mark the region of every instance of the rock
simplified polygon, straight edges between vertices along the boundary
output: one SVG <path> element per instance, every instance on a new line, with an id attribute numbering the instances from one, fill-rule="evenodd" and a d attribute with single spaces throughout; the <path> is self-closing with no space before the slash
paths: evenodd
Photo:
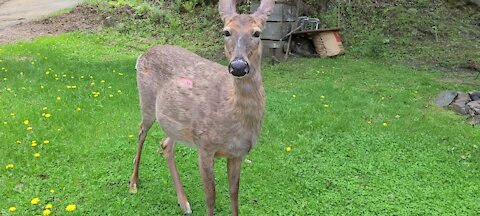
<path id="1" fill-rule="evenodd" d="M 476 101 L 480 100 L 480 92 L 474 91 L 476 92 L 470 92 L 469 95 L 472 101 Z"/>
<path id="2" fill-rule="evenodd" d="M 466 104 L 466 109 L 467 113 L 471 116 L 480 115 L 480 101 L 472 101 Z"/>
<path id="3" fill-rule="evenodd" d="M 449 105 L 450 109 L 451 109 L 456 112 L 463 115 L 466 115 L 467 113 L 465 108 L 467 103 L 469 103 L 471 100 L 468 94 L 461 92 L 459 92 L 453 103 L 452 103 Z"/>
<path id="4" fill-rule="evenodd" d="M 458 94 L 457 92 L 449 91 L 444 91 L 440 93 L 435 100 L 435 104 L 439 107 L 441 107 L 445 108 L 452 103 L 457 96 Z"/>
<path id="5" fill-rule="evenodd" d="M 465 108 L 466 110 L 466 111 L 471 118 L 472 125 L 473 124 L 480 124 L 480 101 L 474 101 L 467 103 Z"/>

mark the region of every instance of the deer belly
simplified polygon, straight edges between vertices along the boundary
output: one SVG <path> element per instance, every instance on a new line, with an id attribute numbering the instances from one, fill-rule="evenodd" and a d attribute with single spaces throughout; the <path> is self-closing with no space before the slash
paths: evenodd
<path id="1" fill-rule="evenodd" d="M 190 146 L 194 147 L 195 145 L 193 141 L 193 138 L 192 129 L 190 125 L 175 120 L 161 113 L 157 113 L 157 119 L 160 125 L 166 136 L 170 137 L 175 140 L 187 145 Z"/>

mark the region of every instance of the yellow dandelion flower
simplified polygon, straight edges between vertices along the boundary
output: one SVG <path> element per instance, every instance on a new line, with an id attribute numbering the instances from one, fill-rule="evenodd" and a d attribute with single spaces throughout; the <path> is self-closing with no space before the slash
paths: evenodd
<path id="1" fill-rule="evenodd" d="M 50 189 L 49 193 L 50 192 L 51 193 L 55 193 L 55 190 L 54 189 Z"/>
<path id="2" fill-rule="evenodd" d="M 322 99 L 325 99 L 325 96 L 323 95 L 319 97 Z"/>
<path id="3" fill-rule="evenodd" d="M 101 83 L 105 83 L 106 81 L 105 80 L 101 80 Z"/>
<path id="4" fill-rule="evenodd" d="M 14 167 L 14 165 L 12 164 L 7 164 L 6 167 L 7 171 L 9 169 L 13 169 Z"/>
<path id="5" fill-rule="evenodd" d="M 47 113 L 46 113 L 44 117 L 46 118 L 50 118 L 51 116 L 51 114 Z"/>
<path id="6" fill-rule="evenodd" d="M 49 108 L 45 106 L 45 107 L 42 108 L 42 110 L 47 110 Z"/>
<path id="7" fill-rule="evenodd" d="M 294 94 L 291 96 L 294 98 L 296 98 L 296 95 Z"/>
<path id="8" fill-rule="evenodd" d="M 79 111 L 81 111 L 81 109 L 82 108 L 78 107 L 76 109 L 77 113 Z"/>
<path id="9" fill-rule="evenodd" d="M 38 144 L 36 142 L 32 142 L 31 146 L 34 147 L 36 147 Z"/>
<path id="10" fill-rule="evenodd" d="M 10 113 L 10 116 L 15 116 L 17 114 L 13 113 Z"/>
<path id="11" fill-rule="evenodd" d="M 37 153 L 34 154 L 34 157 L 38 158 L 42 155 L 41 154 L 37 152 Z"/>
<path id="12" fill-rule="evenodd" d="M 57 77 L 53 78 L 57 81 L 60 79 Z"/>
<path id="13" fill-rule="evenodd" d="M 383 124 L 384 127 L 387 127 L 388 125 L 385 121 Z"/>
<path id="14" fill-rule="evenodd" d="M 61 97 L 56 97 L 56 100 L 61 100 Z"/>
<path id="15" fill-rule="evenodd" d="M 26 130 L 29 131 L 33 130 L 33 128 L 34 127 L 30 126 L 29 127 L 28 126 Z"/>
<path id="16" fill-rule="evenodd" d="M 292 150 L 293 149 L 289 146 L 288 147 L 287 146 L 285 150 L 287 151 L 285 152 L 291 152 Z"/>
<path id="17" fill-rule="evenodd" d="M 129 138 L 133 138 L 135 136 L 133 134 L 129 134 L 128 136 Z"/>
<path id="18" fill-rule="evenodd" d="M 118 94 L 119 93 L 123 92 L 121 90 L 117 90 Z"/>
<path id="19" fill-rule="evenodd" d="M 373 121 L 369 120 L 367 122 L 369 125 L 373 123 L 371 122 Z"/>
<path id="20" fill-rule="evenodd" d="M 10 212 L 15 212 L 17 210 L 16 207 L 11 207 L 7 210 Z"/>
<path id="21" fill-rule="evenodd" d="M 17 139 L 16 144 L 21 144 L 21 142 L 22 141 L 18 140 Z"/>
<path id="22" fill-rule="evenodd" d="M 5 121 L 4 120 L 3 124 L 6 125 L 9 123 Z"/>
<path id="23" fill-rule="evenodd" d="M 36 204 L 40 203 L 40 199 L 38 198 L 34 198 L 31 200 L 31 204 L 34 205 L 38 205 Z"/>
<path id="24" fill-rule="evenodd" d="M 109 97 L 113 97 L 113 94 L 109 94 Z"/>
<path id="25" fill-rule="evenodd" d="M 42 113 L 42 117 L 45 117 L 46 113 Z"/>
<path id="26" fill-rule="evenodd" d="M 112 87 L 113 86 L 108 86 L 108 89 L 111 89 Z"/>
<path id="27" fill-rule="evenodd" d="M 32 65 L 35 64 L 35 61 L 32 61 L 31 63 Z"/>
<path id="28" fill-rule="evenodd" d="M 322 105 L 325 107 L 323 108 L 329 108 L 329 105 L 327 104 Z"/>
<path id="29" fill-rule="evenodd" d="M 43 216 L 49 216 L 51 214 L 51 210 L 49 209 L 45 209 L 43 212 Z"/>
<path id="30" fill-rule="evenodd" d="M 90 85 L 93 85 L 91 86 L 95 85 L 95 82 L 91 82 Z"/>
<path id="31" fill-rule="evenodd" d="M 46 71 L 45 73 L 46 75 L 50 74 L 50 71 Z"/>
<path id="32" fill-rule="evenodd" d="M 39 87 L 42 89 L 44 89 L 44 86 L 42 85 Z"/>
<path id="33" fill-rule="evenodd" d="M 76 205 L 74 204 L 69 204 L 68 206 L 67 204 L 66 211 L 71 212 L 75 211 L 76 209 Z"/>
<path id="34" fill-rule="evenodd" d="M 47 58 L 49 57 L 44 57 L 45 60 L 49 59 Z"/>
<path id="35" fill-rule="evenodd" d="M 68 75 L 64 74 L 61 76 L 65 78 L 65 77 Z"/>
<path id="36" fill-rule="evenodd" d="M 82 79 L 84 79 L 84 76 L 79 77 Z"/>
<path id="37" fill-rule="evenodd" d="M 51 142 L 49 140 L 45 140 L 44 139 L 43 144 L 49 144 Z"/>
<path id="38" fill-rule="evenodd" d="M 23 121 L 24 126 L 25 125 L 28 125 L 29 124 L 29 120 L 27 119 Z"/>
<path id="39" fill-rule="evenodd" d="M 125 74 L 121 73 L 118 73 L 119 76 L 123 76 Z"/>
<path id="40" fill-rule="evenodd" d="M 3 80 L 6 81 L 9 79 L 5 77 L 4 76 Z"/>
<path id="41" fill-rule="evenodd" d="M 53 208 L 52 204 L 49 203 L 43 208 L 48 209 L 52 209 Z"/>

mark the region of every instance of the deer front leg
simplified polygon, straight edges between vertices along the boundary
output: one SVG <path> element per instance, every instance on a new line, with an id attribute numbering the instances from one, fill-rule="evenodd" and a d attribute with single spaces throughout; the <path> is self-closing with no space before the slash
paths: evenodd
<path id="1" fill-rule="evenodd" d="M 228 158 L 227 161 L 228 178 L 229 182 L 229 189 L 230 193 L 231 207 L 232 215 L 234 216 L 238 216 L 238 201 L 239 185 L 241 169 L 241 166 L 243 158 L 242 157 L 238 157 L 236 158 Z"/>
<path id="2" fill-rule="evenodd" d="M 199 164 L 200 172 L 202 177 L 207 208 L 208 216 L 213 216 L 215 204 L 215 188 L 214 165 L 214 153 L 211 153 L 201 148 L 199 148 Z"/>
<path id="3" fill-rule="evenodd" d="M 163 140 L 161 144 L 161 149 L 162 147 L 164 157 L 168 163 L 168 167 L 172 177 L 176 191 L 177 195 L 177 199 L 178 203 L 184 214 L 191 214 L 192 212 L 191 208 L 184 190 L 182 183 L 181 183 L 178 171 L 176 167 L 174 155 L 175 140 L 172 139 L 168 137 Z"/>

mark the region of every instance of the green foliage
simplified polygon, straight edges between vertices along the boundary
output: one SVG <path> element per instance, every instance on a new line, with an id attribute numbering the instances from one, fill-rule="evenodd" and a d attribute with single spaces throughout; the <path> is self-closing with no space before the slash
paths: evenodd
<path id="1" fill-rule="evenodd" d="M 464 118 L 451 112 L 433 107 L 431 101 L 438 91 L 448 88 L 471 90 L 480 84 L 478 80 L 470 85 L 449 83 L 441 80 L 438 74 L 381 64 L 361 58 L 340 57 L 333 59 L 292 59 L 286 63 L 273 66 L 264 65 L 263 70 L 267 99 L 266 117 L 259 143 L 247 157 L 253 163 L 243 165 L 240 195 L 240 214 L 248 215 L 475 215 L 480 207 L 477 196 L 480 192 L 478 173 L 480 172 L 480 132 L 465 122 Z M 132 160 L 136 150 L 136 136 L 140 119 L 134 66 L 137 56 L 157 41 L 139 40 L 135 36 L 106 31 L 99 34 L 75 33 L 0 46 L 0 103 L 5 105 L 0 111 L 0 198 L 0 213 L 8 216 L 8 208 L 14 205 L 17 209 L 16 215 L 40 215 L 46 203 L 51 203 L 53 215 L 66 215 L 65 206 L 76 203 L 77 209 L 72 215 L 176 215 L 181 214 L 165 159 L 156 153 L 163 135 L 157 125 L 152 129 L 146 142 L 141 164 L 139 194 L 128 195 L 128 180 L 132 171 Z M 177 165 L 193 211 L 200 215 L 206 212 L 198 167 L 196 150 L 179 145 L 176 149 Z M 225 160 L 216 160 L 217 215 L 230 215 Z M 175 43 L 192 50 L 198 49 L 190 39 L 177 36 Z M 40 204 L 32 205 L 29 201 L 36 197 L 40 198 Z M 31 140 L 35 140 L 40 144 L 32 148 Z M 15 164 L 13 169 L 4 169 L 10 163 Z M 32 156 L 37 152 L 42 153 L 38 159 Z M 41 113 L 49 113 L 52 117 L 46 118 Z M 27 131 L 29 125 L 34 129 Z"/>

